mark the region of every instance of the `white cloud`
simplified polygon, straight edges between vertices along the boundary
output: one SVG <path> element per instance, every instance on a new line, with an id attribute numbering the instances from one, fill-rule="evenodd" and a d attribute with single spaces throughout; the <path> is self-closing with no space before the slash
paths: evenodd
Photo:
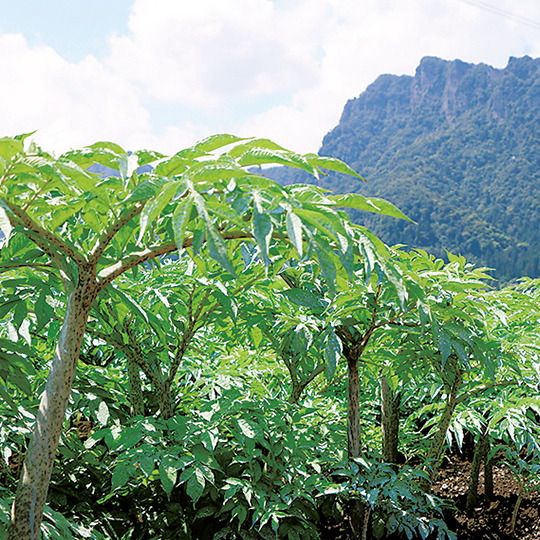
<path id="1" fill-rule="evenodd" d="M 178 103 L 211 110 L 225 105 L 228 99 L 268 94 L 317 83 L 318 67 L 312 48 L 305 38 L 307 18 L 299 24 L 276 9 L 271 0 L 237 0 L 230 2 L 219 0 L 178 1 L 168 0 L 136 0 L 129 23 L 131 36 L 114 36 L 111 41 L 111 55 L 107 62 L 115 71 L 143 86 L 151 97 L 173 103 Z"/>
<path id="2" fill-rule="evenodd" d="M 46 46 L 29 47 L 23 36 L 19 35 L 0 35 L 0 73 L 4 74 L 0 88 L 0 113 L 4 135 L 39 130 L 35 137 L 45 148 L 60 151 L 90 143 L 100 139 L 112 139 L 121 144 L 130 144 L 130 138 L 149 129 L 149 113 L 141 106 L 136 87 L 108 70 L 91 55 L 77 64 L 69 64 L 52 49 Z"/>
<path id="3" fill-rule="evenodd" d="M 540 31 L 532 24 L 516 20 L 515 16 L 540 24 L 540 2 L 532 0 L 323 0 L 134 0 L 126 34 L 110 36 L 108 56 L 99 59 L 89 55 L 79 63 L 69 63 L 47 46 L 30 47 L 22 35 L 0 35 L 0 113 L 5 134 L 41 129 L 37 137 L 47 148 L 64 149 L 103 139 L 113 140 L 130 149 L 146 147 L 171 153 L 211 133 L 221 131 L 274 138 L 278 143 L 299 151 L 316 151 L 324 135 L 336 125 L 347 100 L 359 95 L 381 73 L 412 74 L 422 57 L 428 55 L 505 67 L 509 56 L 540 56 Z M 500 13 L 495 13 L 480 6 L 488 3 Z"/>

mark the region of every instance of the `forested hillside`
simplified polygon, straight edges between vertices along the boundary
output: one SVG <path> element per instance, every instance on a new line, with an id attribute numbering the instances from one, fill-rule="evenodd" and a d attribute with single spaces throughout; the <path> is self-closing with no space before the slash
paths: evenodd
<path id="1" fill-rule="evenodd" d="M 540 274 L 540 213 L 538 184 L 540 176 L 540 59 L 510 58 L 507 68 L 499 70 L 483 64 L 476 65 L 427 57 L 421 61 L 414 77 L 382 75 L 358 97 L 347 103 L 339 123 L 324 139 L 319 154 L 339 158 L 350 164 L 364 176 L 366 183 L 336 174 L 321 180 L 322 186 L 337 192 L 357 192 L 390 200 L 416 221 L 417 225 L 399 220 L 357 213 L 353 218 L 364 223 L 389 244 L 402 243 L 427 250 L 438 256 L 444 256 L 446 250 L 464 255 L 469 261 L 495 268 L 494 275 L 503 281 L 525 275 L 537 278 Z M 310 181 L 304 173 L 273 169 L 264 173 L 283 183 Z"/>

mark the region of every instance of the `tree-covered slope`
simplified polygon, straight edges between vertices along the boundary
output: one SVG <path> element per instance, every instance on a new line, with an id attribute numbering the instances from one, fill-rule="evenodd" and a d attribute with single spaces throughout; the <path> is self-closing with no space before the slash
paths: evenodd
<path id="1" fill-rule="evenodd" d="M 474 262 L 496 268 L 495 275 L 503 281 L 524 275 L 540 277 L 540 208 L 539 204 L 540 156 L 540 59 L 511 58 L 506 68 L 499 70 L 483 64 L 475 65 L 426 57 L 421 62 L 414 77 L 382 75 L 358 97 L 347 103 L 339 123 L 324 139 L 320 154 L 344 159 L 366 178 L 367 183 L 332 175 L 322 181 L 323 186 L 338 192 L 355 191 L 388 199 L 405 211 L 417 224 L 377 217 L 365 219 L 365 214 L 356 216 L 389 243 L 404 243 L 411 247 L 423 248 L 441 257 L 447 250 L 464 255 Z M 301 175 L 273 169 L 266 174 L 287 183 L 307 180 Z"/>

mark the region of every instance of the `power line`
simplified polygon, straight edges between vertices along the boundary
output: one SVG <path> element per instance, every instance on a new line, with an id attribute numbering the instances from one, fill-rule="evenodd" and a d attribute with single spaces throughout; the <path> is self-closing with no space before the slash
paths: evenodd
<path id="1" fill-rule="evenodd" d="M 540 29 L 540 23 L 531 20 L 514 14 L 476 0 L 462 0 L 465 2 L 474 5 L 483 9 L 502 16 L 509 19 L 528 25 L 535 28 Z"/>

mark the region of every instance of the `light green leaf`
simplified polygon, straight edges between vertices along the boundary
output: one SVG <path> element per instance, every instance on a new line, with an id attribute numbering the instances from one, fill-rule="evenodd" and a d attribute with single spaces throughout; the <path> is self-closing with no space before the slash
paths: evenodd
<path id="1" fill-rule="evenodd" d="M 235 272 L 234 267 L 229 256 L 226 244 L 222 237 L 213 225 L 212 223 L 206 225 L 206 239 L 209 252 L 212 258 L 218 262 L 223 268 L 234 276 L 236 275 Z"/>
<path id="2" fill-rule="evenodd" d="M 224 240 L 215 227 L 207 211 L 203 197 L 191 187 L 191 190 L 198 213 L 205 225 L 206 240 L 209 252 L 213 259 L 221 265 L 226 270 L 234 276 L 235 274 L 234 268 L 227 251 L 227 247 Z M 194 251 L 195 249 L 195 241 L 194 243 Z"/>
<path id="3" fill-rule="evenodd" d="M 255 205 L 253 214 L 252 227 L 253 236 L 254 236 L 261 251 L 262 256 L 266 266 L 268 266 L 269 262 L 268 250 L 273 229 L 272 223 L 270 217 L 257 209 L 257 205 Z"/>
<path id="4" fill-rule="evenodd" d="M 141 177 L 144 178 L 132 191 L 126 200 L 126 202 L 132 202 L 145 201 L 151 198 L 163 190 L 165 186 L 171 182 L 170 178 L 162 176 L 157 176 L 154 174 L 149 174 Z"/>
<path id="5" fill-rule="evenodd" d="M 337 273 L 333 255 L 333 251 L 329 244 L 322 243 L 321 239 L 314 239 L 313 245 L 321 270 L 326 282 L 330 296 L 334 297 L 335 293 L 336 281 Z"/>
<path id="6" fill-rule="evenodd" d="M 12 159 L 16 155 L 24 152 L 24 148 L 22 140 L 18 140 L 9 137 L 5 137 L 0 139 L 0 156 L 8 161 Z"/>
<path id="7" fill-rule="evenodd" d="M 357 193 L 347 193 L 349 194 L 329 196 L 329 198 L 336 202 L 337 206 L 342 207 L 353 208 L 369 212 L 407 220 L 415 224 L 415 222 L 404 214 L 403 212 L 391 203 L 383 199 L 375 197 L 365 197 Z"/>
<path id="8" fill-rule="evenodd" d="M 252 342 L 256 349 L 258 349 L 263 337 L 263 335 L 261 331 L 258 327 L 254 326 L 249 329 Z"/>
<path id="9" fill-rule="evenodd" d="M 298 254 L 299 259 L 301 259 L 303 255 L 302 223 L 300 218 L 293 212 L 289 210 L 287 213 L 286 222 L 287 232 L 290 239 Z"/>
<path id="10" fill-rule="evenodd" d="M 140 231 L 137 243 L 140 243 L 148 226 L 159 216 L 175 194 L 178 188 L 178 182 L 171 182 L 165 185 L 160 193 L 154 198 L 148 201 L 141 213 L 140 220 Z"/>
<path id="11" fill-rule="evenodd" d="M 128 155 L 126 154 L 118 158 L 119 170 L 122 179 L 124 183 L 124 187 L 126 187 L 129 180 L 132 176 L 133 172 L 135 172 L 138 167 L 138 156 L 135 154 Z"/>
<path id="12" fill-rule="evenodd" d="M 309 163 L 314 166 L 319 168 L 323 168 L 334 171 L 354 176 L 358 178 L 363 181 L 366 180 L 344 162 L 338 159 L 329 157 L 320 156 L 316 154 L 306 154 L 306 158 Z"/>
<path id="13" fill-rule="evenodd" d="M 181 252 L 185 235 L 193 206 L 193 197 L 190 195 L 180 200 L 177 204 L 172 217 L 172 222 L 175 241 L 179 251 Z"/>
<path id="14" fill-rule="evenodd" d="M 195 144 L 192 148 L 197 151 L 206 152 L 210 152 L 219 148 L 247 139 L 228 134 L 217 134 L 208 137 L 202 140 Z"/>

